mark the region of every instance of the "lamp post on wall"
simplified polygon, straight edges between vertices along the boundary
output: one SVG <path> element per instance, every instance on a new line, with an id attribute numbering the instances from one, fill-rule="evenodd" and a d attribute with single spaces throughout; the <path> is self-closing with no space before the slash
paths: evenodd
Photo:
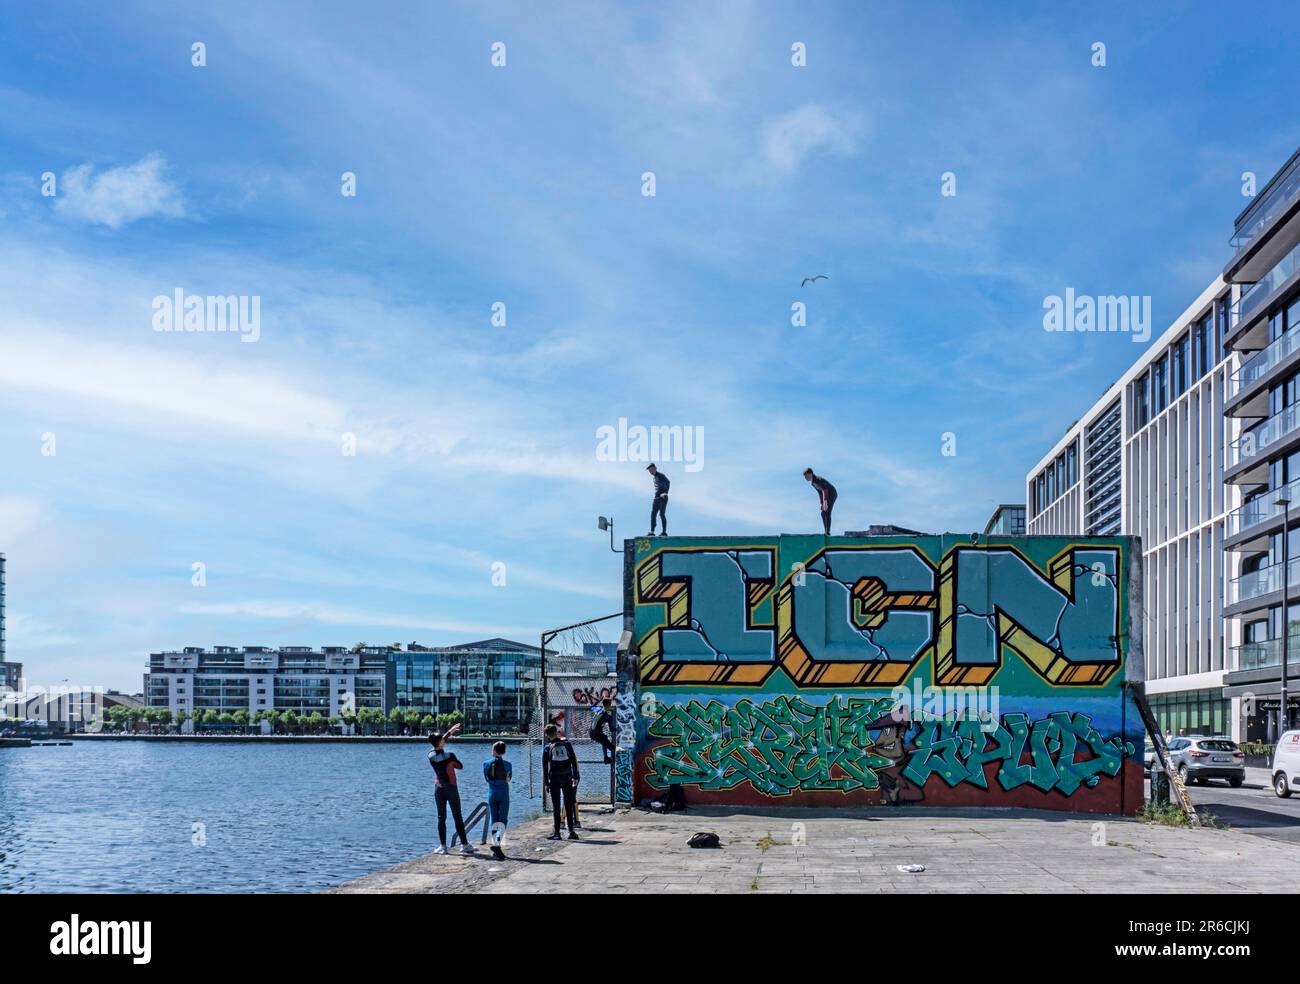
<path id="1" fill-rule="evenodd" d="M 603 531 L 608 530 L 610 538 L 610 550 L 616 553 L 623 553 L 624 551 L 616 549 L 614 545 L 614 521 L 612 517 L 598 516 L 598 529 Z"/>
<path id="2" fill-rule="evenodd" d="M 1279 720 L 1280 729 L 1278 737 L 1289 728 L 1288 684 L 1289 668 L 1289 509 L 1290 501 L 1285 492 L 1276 502 L 1284 509 L 1284 526 L 1282 532 L 1282 589 L 1283 595 L 1282 618 L 1282 651 Z"/>

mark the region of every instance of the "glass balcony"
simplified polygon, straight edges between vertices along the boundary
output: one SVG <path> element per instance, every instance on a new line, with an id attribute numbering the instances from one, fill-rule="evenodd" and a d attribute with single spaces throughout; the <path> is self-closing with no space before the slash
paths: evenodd
<path id="1" fill-rule="evenodd" d="M 1261 425 L 1232 443 L 1229 447 L 1229 467 L 1260 456 L 1264 451 L 1295 431 L 1300 427 L 1300 404 L 1295 404 L 1272 416 Z"/>
<path id="2" fill-rule="evenodd" d="M 1259 201 L 1246 216 L 1230 242 L 1239 257 L 1300 194 L 1300 160 L 1292 164 L 1289 172 L 1283 176 L 1265 198 Z"/>
<path id="3" fill-rule="evenodd" d="M 1257 314 L 1279 288 L 1300 270 L 1300 243 L 1261 279 L 1244 292 L 1236 305 L 1236 316 L 1233 321 L 1234 325 Z"/>
<path id="4" fill-rule="evenodd" d="M 1296 515 L 1300 516 L 1300 478 L 1285 486 L 1270 491 L 1244 504 L 1229 514 L 1227 518 L 1227 536 L 1234 536 L 1272 519 L 1282 517 L 1284 511 L 1277 503 L 1279 498 L 1284 494 L 1291 502 Z"/>
<path id="5" fill-rule="evenodd" d="M 1230 584 L 1229 604 L 1250 600 L 1282 589 L 1281 563 L 1277 563 L 1233 579 Z M 1289 563 L 1288 587 L 1294 587 L 1300 583 L 1300 559 L 1291 559 Z"/>
<path id="6" fill-rule="evenodd" d="M 1238 670 L 1248 670 L 1259 669 L 1281 665 L 1281 639 L 1273 639 L 1265 641 L 1245 644 L 1235 648 Z M 1300 634 L 1291 633 L 1288 649 L 1288 667 L 1300 667 Z"/>
<path id="7" fill-rule="evenodd" d="M 1300 325 L 1289 330 L 1279 338 L 1244 362 L 1238 371 L 1230 377 L 1228 387 L 1228 399 L 1232 399 L 1236 394 L 1256 381 L 1289 356 L 1300 348 Z"/>

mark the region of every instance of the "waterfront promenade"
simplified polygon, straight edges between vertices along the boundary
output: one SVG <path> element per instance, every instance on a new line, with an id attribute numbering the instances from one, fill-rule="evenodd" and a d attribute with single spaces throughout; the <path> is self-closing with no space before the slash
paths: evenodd
<path id="1" fill-rule="evenodd" d="M 752 892 L 1089 893 L 1300 892 L 1300 853 L 1291 845 L 1235 830 L 1168 828 L 1122 818 L 1021 810 L 775 810 L 693 809 L 687 814 L 658 815 L 639 810 L 597 811 L 585 809 L 581 842 L 548 841 L 549 821 L 544 818 L 522 825 L 506 848 L 513 857 L 503 863 L 489 857 L 426 856 L 347 883 L 330 891 L 396 893 L 748 893 Z M 690 849 L 685 842 L 696 831 L 718 832 L 722 849 Z M 898 865 L 924 864 L 924 873 L 904 873 Z"/>

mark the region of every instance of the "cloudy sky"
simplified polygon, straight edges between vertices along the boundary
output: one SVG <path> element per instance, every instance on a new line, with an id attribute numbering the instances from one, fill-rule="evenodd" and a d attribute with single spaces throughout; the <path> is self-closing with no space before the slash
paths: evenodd
<path id="1" fill-rule="evenodd" d="M 837 530 L 886 521 L 933 531 L 980 529 L 997 502 L 1022 500 L 1026 469 L 1141 351 L 1124 335 L 1051 335 L 1042 330 L 1043 297 L 1062 292 L 1151 295 L 1158 334 L 1222 268 L 1246 169 L 1266 180 L 1300 142 L 1289 87 L 1299 44 L 1286 32 L 1249 28 L 1227 7 L 884 3 L 555 3 L 224 3 L 211 12 L 125 1 L 7 9 L 0 38 L 0 547 L 9 563 L 9 658 L 25 662 L 31 683 L 75 682 L 138 690 L 148 652 L 187 645 L 449 643 L 496 635 L 532 640 L 540 629 L 618 610 L 622 567 L 595 524 L 612 513 L 619 536 L 645 532 L 651 487 L 642 463 L 599 460 L 596 429 L 618 422 L 702 428 L 703 468 L 668 461 L 674 534 L 774 533 L 817 529 L 816 498 L 799 475 L 810 464 L 838 485 Z M 258 297 L 260 335 L 154 331 L 154 298 L 184 294 Z M 940 194 L 944 171 L 956 175 L 956 196 Z"/>

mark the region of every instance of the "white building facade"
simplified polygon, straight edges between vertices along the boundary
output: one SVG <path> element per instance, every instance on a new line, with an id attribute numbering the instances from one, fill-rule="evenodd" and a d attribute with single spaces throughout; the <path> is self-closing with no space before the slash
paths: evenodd
<path id="1" fill-rule="evenodd" d="M 1133 535 L 1141 538 L 1144 564 L 1144 644 L 1148 698 L 1165 733 L 1229 734 L 1241 739 L 1243 727 L 1240 699 L 1224 697 L 1225 676 L 1235 667 L 1237 641 L 1233 624 L 1223 619 L 1234 560 L 1224 553 L 1226 517 L 1241 504 L 1238 489 L 1223 482 L 1229 441 L 1224 416 L 1225 395 L 1233 369 L 1233 355 L 1224 348 L 1236 289 L 1218 277 L 1063 436 L 1026 476 L 1027 532 L 1032 535 Z"/>

